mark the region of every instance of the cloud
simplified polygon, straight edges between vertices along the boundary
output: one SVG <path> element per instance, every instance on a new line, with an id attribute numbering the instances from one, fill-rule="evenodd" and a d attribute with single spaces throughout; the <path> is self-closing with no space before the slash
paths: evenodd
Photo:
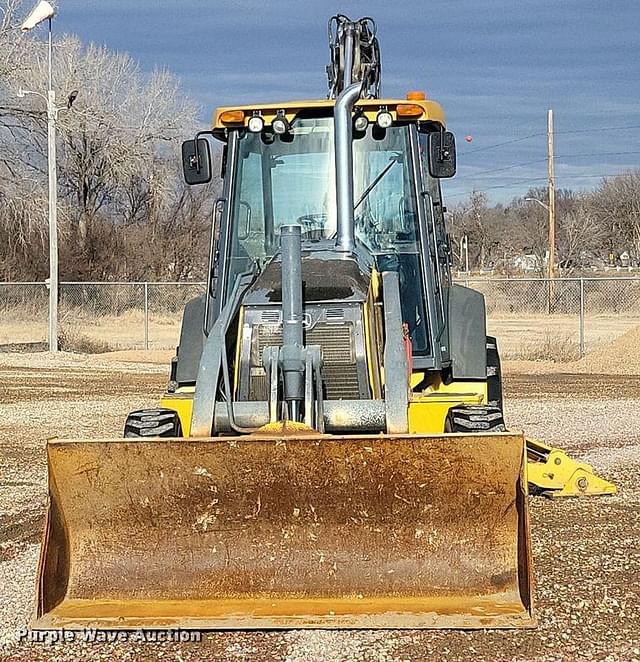
<path id="1" fill-rule="evenodd" d="M 423 89 L 443 103 L 450 127 L 461 135 L 473 134 L 473 145 L 460 144 L 460 173 L 446 188 L 461 194 L 476 188 L 503 185 L 487 191 L 495 201 L 526 190 L 526 180 L 540 177 L 540 165 L 521 166 L 517 164 L 545 158 L 546 140 L 543 136 L 486 150 L 491 145 L 546 131 L 546 110 L 553 106 L 556 118 L 556 152 L 605 152 L 626 151 L 630 142 L 640 143 L 640 131 L 611 131 L 602 140 L 597 133 L 566 134 L 567 130 L 640 124 L 636 81 L 640 80 L 639 36 L 640 6 L 635 0 L 621 0 L 613 6 L 590 0 L 542 0 L 523 2 L 460 0 L 406 0 L 401 3 L 350 0 L 316 3 L 299 0 L 216 0 L 141 0 L 135 4 L 112 0 L 64 0 L 55 28 L 76 33 L 85 41 L 94 41 L 130 53 L 147 69 L 167 67 L 179 76 L 188 92 L 204 107 L 203 119 L 208 119 L 214 105 L 326 96 L 325 66 L 328 59 L 326 21 L 332 13 L 341 12 L 356 17 L 365 12 L 377 19 L 382 49 L 383 91 L 390 96 L 403 96 L 408 89 Z M 565 186 L 588 182 L 587 175 L 640 163 L 631 155 L 604 161 L 596 157 L 557 165 Z M 491 176 L 480 171 L 516 166 Z"/>

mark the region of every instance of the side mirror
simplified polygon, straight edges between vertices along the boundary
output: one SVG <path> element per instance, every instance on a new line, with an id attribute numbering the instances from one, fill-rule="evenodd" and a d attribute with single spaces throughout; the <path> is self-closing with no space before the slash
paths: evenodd
<path id="1" fill-rule="evenodd" d="M 191 185 L 207 183 L 211 181 L 211 161 L 209 144 L 207 140 L 203 138 L 199 138 L 196 140 L 189 140 L 182 143 L 182 160 L 184 177 L 187 184 Z"/>
<path id="2" fill-rule="evenodd" d="M 453 133 L 448 131 L 435 131 L 428 134 L 429 161 L 428 159 L 429 172 L 432 177 L 439 178 L 449 178 L 454 176 L 456 172 L 456 159 L 455 138 Z"/>

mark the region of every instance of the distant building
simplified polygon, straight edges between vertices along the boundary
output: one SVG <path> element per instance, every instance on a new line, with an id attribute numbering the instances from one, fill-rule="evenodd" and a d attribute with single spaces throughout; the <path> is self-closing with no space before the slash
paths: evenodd
<path id="1" fill-rule="evenodd" d="M 513 258 L 513 266 L 517 269 L 527 272 L 530 272 L 539 270 L 543 264 L 537 255 L 528 253 L 519 255 Z"/>

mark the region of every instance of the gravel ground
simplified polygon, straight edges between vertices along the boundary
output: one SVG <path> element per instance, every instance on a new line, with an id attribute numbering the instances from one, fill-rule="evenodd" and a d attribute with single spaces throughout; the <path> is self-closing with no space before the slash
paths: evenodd
<path id="1" fill-rule="evenodd" d="M 539 627 L 528 631 L 356 631 L 307 631 L 205 634 L 201 643 L 38 643 L 17 641 L 16 632 L 27 625 L 31 610 L 37 560 L 46 496 L 45 439 L 49 436 L 74 437 L 119 435 L 127 411 L 154 403 L 165 384 L 167 368 L 151 363 L 132 363 L 124 356 L 113 359 L 67 355 L 52 358 L 45 354 L 0 354 L 0 376 L 4 389 L 0 402 L 0 586 L 0 658 L 10 660 L 290 660 L 412 660 L 416 659 L 479 660 L 640 660 L 640 489 L 636 479 L 640 465 L 640 378 L 560 373 L 535 374 L 524 365 L 509 362 L 506 383 L 509 422 L 534 436 L 563 446 L 616 482 L 621 492 L 615 497 L 585 500 L 553 501 L 530 499 Z"/>

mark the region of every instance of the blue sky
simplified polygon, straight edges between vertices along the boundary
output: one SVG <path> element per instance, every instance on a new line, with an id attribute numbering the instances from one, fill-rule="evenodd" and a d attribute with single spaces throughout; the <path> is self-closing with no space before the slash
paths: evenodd
<path id="1" fill-rule="evenodd" d="M 640 165 L 640 2 L 636 0 L 595 1 L 591 0 L 471 0 L 306 2 L 255 0 L 140 0 L 135 3 L 112 0 L 60 0 L 56 29 L 131 54 L 146 71 L 166 67 L 180 78 L 186 91 L 202 106 L 203 120 L 216 105 L 326 96 L 327 19 L 337 11 L 355 17 L 370 15 L 378 22 L 383 64 L 383 95 L 403 96 L 408 89 L 422 89 L 445 106 L 450 128 L 458 134 L 459 174 L 445 186 L 451 203 L 461 200 L 472 189 L 486 190 L 492 201 L 506 200 L 532 186 L 546 185 L 546 111 L 555 109 L 557 186 L 580 189 L 596 185 L 600 176 Z M 463 140 L 466 134 L 474 137 L 470 145 Z"/>

